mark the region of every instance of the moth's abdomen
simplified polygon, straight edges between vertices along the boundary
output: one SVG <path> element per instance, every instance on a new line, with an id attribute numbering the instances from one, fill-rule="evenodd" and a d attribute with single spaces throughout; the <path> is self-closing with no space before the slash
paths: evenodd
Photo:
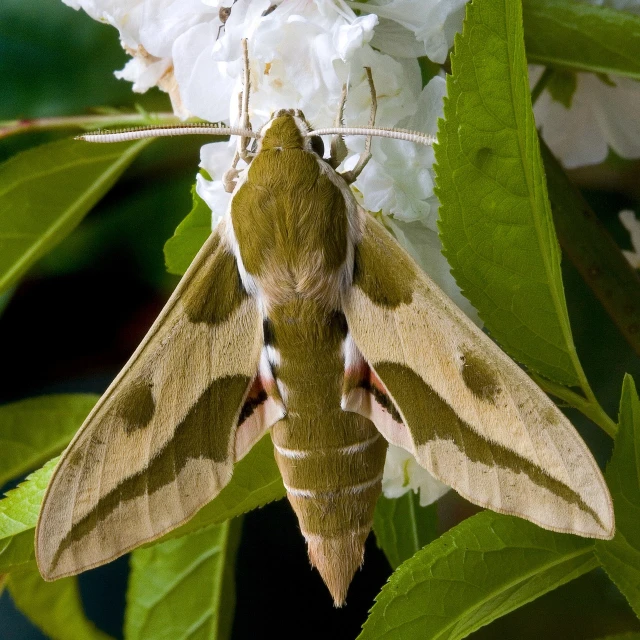
<path id="1" fill-rule="evenodd" d="M 319 447 L 292 450 L 279 443 L 291 444 L 294 439 L 279 426 L 292 420 L 289 416 L 274 428 L 272 435 L 276 449 L 276 459 L 284 480 L 289 500 L 297 515 L 302 533 L 307 543 L 310 561 L 317 568 L 330 591 L 337 606 L 344 604 L 348 587 L 355 572 L 363 561 L 364 545 L 372 525 L 374 509 L 381 490 L 381 483 L 387 444 L 368 420 L 342 411 L 340 415 L 326 416 L 324 430 L 329 431 L 332 427 L 345 432 L 350 431 L 355 441 L 349 445 L 336 447 L 333 442 L 318 443 Z M 340 418 L 368 425 L 366 429 L 354 424 L 351 429 L 344 429 L 345 425 L 340 423 Z M 294 420 L 290 427 L 301 427 Z"/>
<path id="2" fill-rule="evenodd" d="M 307 542 L 311 562 L 319 570 L 337 605 L 343 604 L 353 574 L 362 563 L 364 544 L 371 527 L 375 505 L 380 493 L 387 443 L 369 420 L 354 413 L 342 411 L 340 404 L 343 388 L 344 369 L 343 342 L 346 336 L 346 324 L 342 313 L 323 314 L 316 302 L 299 300 L 272 310 L 267 334 L 276 377 L 288 414 L 272 428 L 276 459 L 283 477 L 289 500 L 297 514 L 302 532 Z"/>

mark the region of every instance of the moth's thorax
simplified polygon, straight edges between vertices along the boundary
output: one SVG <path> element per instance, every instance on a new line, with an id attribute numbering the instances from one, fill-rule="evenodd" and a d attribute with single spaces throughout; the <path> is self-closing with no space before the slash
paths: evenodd
<path id="1" fill-rule="evenodd" d="M 339 309 L 341 291 L 350 283 L 353 264 L 354 245 L 359 222 L 357 206 L 349 188 L 341 177 L 315 152 L 310 138 L 303 136 L 309 128 L 303 118 L 290 112 L 280 112 L 264 127 L 258 151 L 248 168 L 246 176 L 234 194 L 230 209 L 233 234 L 244 279 L 253 282 L 268 308 L 298 297 L 309 298 L 322 302 L 325 308 Z"/>

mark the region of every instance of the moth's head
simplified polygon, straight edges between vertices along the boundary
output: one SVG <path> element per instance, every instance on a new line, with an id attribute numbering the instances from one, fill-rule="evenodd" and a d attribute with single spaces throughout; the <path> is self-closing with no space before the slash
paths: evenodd
<path id="1" fill-rule="evenodd" d="M 276 149 L 299 149 L 315 153 L 322 158 L 324 153 L 324 146 L 322 140 L 319 136 L 307 136 L 312 129 L 301 110 L 297 109 L 281 109 L 275 113 L 260 131 L 260 150 Z"/>

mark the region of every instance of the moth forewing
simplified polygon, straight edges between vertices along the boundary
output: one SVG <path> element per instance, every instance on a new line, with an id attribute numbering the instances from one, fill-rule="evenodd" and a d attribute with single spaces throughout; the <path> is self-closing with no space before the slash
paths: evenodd
<path id="1" fill-rule="evenodd" d="M 614 532 L 613 509 L 607 486 L 592 455 L 571 424 L 539 387 L 443 294 L 378 222 L 367 216 L 363 241 L 357 246 L 354 284 L 344 297 L 344 309 L 353 342 L 362 353 L 370 368 L 368 386 L 378 391 L 365 403 L 362 386 L 344 400 L 346 407 L 369 416 L 389 441 L 410 451 L 424 468 L 474 503 L 505 513 L 521 516 L 549 529 L 590 537 L 611 538 Z"/>
<path id="2" fill-rule="evenodd" d="M 235 260 L 216 231 L 208 239 L 138 349 L 97 404 L 61 458 L 48 485 L 36 530 L 36 556 L 40 570 L 45 579 L 54 579 L 79 572 L 108 561 L 184 522 L 222 489 L 231 477 L 237 440 L 252 442 L 265 427 L 261 418 L 274 417 L 255 410 L 247 424 L 252 434 L 246 434 L 238 422 L 251 387 L 255 387 L 262 341 L 262 322 L 255 300 L 246 294 L 240 282 Z"/>

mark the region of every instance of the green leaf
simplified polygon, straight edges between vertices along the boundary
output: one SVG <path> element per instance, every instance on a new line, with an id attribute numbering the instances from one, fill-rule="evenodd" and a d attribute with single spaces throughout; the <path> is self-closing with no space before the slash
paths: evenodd
<path id="1" fill-rule="evenodd" d="M 150 140 L 104 145 L 83 143 L 73 140 L 63 140 L 40 146 L 18 154 L 0 166 L 0 256 L 0 292 L 6 290 L 18 281 L 33 263 L 72 231 L 95 204 L 113 185 L 119 177 Z"/>
<path id="2" fill-rule="evenodd" d="M 10 574 L 8 588 L 16 607 L 52 640 L 108 640 L 109 636 L 98 629 L 85 617 L 76 576 L 46 583 L 35 569 Z"/>
<path id="3" fill-rule="evenodd" d="M 91 394 L 62 394 L 32 398 L 0 406 L 0 485 L 36 467 L 60 452 L 69 442 L 99 398 Z"/>
<path id="4" fill-rule="evenodd" d="M 222 522 L 284 496 L 285 492 L 281 477 L 273 456 L 273 447 L 270 437 L 266 436 L 254 446 L 248 455 L 235 465 L 232 479 L 219 495 L 182 526 L 166 534 L 160 541 L 179 537 L 212 524 Z M 0 502 L 0 573 L 16 570 L 34 561 L 34 530 L 43 496 L 57 459 L 53 459 L 33 474 L 16 489 L 8 493 L 6 498 Z"/>
<path id="5" fill-rule="evenodd" d="M 553 70 L 545 87 L 549 92 L 554 100 L 564 105 L 566 109 L 570 109 L 575 91 L 577 87 L 577 79 L 575 73 L 565 70 Z"/>
<path id="6" fill-rule="evenodd" d="M 388 499 L 382 495 L 378 500 L 374 516 L 373 528 L 378 546 L 383 550 L 392 568 L 395 569 L 424 546 L 436 538 L 437 510 L 435 503 L 424 507 L 420 507 L 418 494 L 410 491 L 397 499 Z"/>
<path id="7" fill-rule="evenodd" d="M 596 567 L 598 563 L 593 552 L 594 541 L 568 535 L 549 532 L 521 519 L 485 511 L 462 522 L 408 560 L 395 572 L 380 593 L 359 638 L 365 640 L 381 638 L 411 640 L 451 640 L 463 638 L 479 628 Z"/>
<path id="8" fill-rule="evenodd" d="M 602 6 L 595 6 L 581 2 L 570 2 L 566 0 L 523 0 L 524 34 L 528 61 L 554 67 L 562 67 L 598 73 L 621 75 L 640 80 L 640 16 Z"/>
<path id="9" fill-rule="evenodd" d="M 440 231 L 445 253 L 458 284 L 479 313 L 493 337 L 517 360 L 546 377 L 568 385 L 577 385 L 584 376 L 577 360 L 568 317 L 560 270 L 560 254 L 554 231 L 530 99 L 519 2 L 486 0 L 467 5 L 467 15 L 462 34 L 457 36 L 451 62 L 453 75 L 447 77 L 448 96 L 444 104 L 444 121 L 440 121 L 436 156 L 437 194 L 441 203 Z"/>
<path id="10" fill-rule="evenodd" d="M 0 573 L 22 568 L 35 561 L 34 546 L 34 530 L 43 496 L 50 478 L 59 458 L 54 458 L 32 474 L 14 490 L 8 492 L 4 499 L 0 501 Z"/>
<path id="11" fill-rule="evenodd" d="M 629 632 L 625 633 L 607 636 L 603 638 L 599 638 L 596 640 L 640 640 L 640 633 L 636 632 Z"/>
<path id="12" fill-rule="evenodd" d="M 230 637 L 235 601 L 235 559 L 241 531 L 240 518 L 211 526 L 178 539 L 167 541 L 149 548 L 133 551 L 131 558 L 131 572 L 127 597 L 125 632 L 127 640 L 155 640 L 163 638 L 182 640 L 197 638 L 223 640 Z"/>
<path id="13" fill-rule="evenodd" d="M 627 599 L 636 615 L 640 617 L 640 449 L 640 402 L 632 376 L 626 375 L 623 384 L 620 406 L 619 427 L 613 455 L 607 467 L 606 478 L 615 505 L 616 535 L 612 541 L 597 541 L 596 546 L 596 553 L 606 572 Z"/>
<path id="14" fill-rule="evenodd" d="M 178 275 L 183 275 L 202 245 L 211 233 L 212 216 L 210 207 L 197 195 L 195 184 L 192 188 L 193 206 L 191 211 L 177 227 L 173 236 L 165 242 L 164 250 L 166 267 L 169 272 Z"/>

